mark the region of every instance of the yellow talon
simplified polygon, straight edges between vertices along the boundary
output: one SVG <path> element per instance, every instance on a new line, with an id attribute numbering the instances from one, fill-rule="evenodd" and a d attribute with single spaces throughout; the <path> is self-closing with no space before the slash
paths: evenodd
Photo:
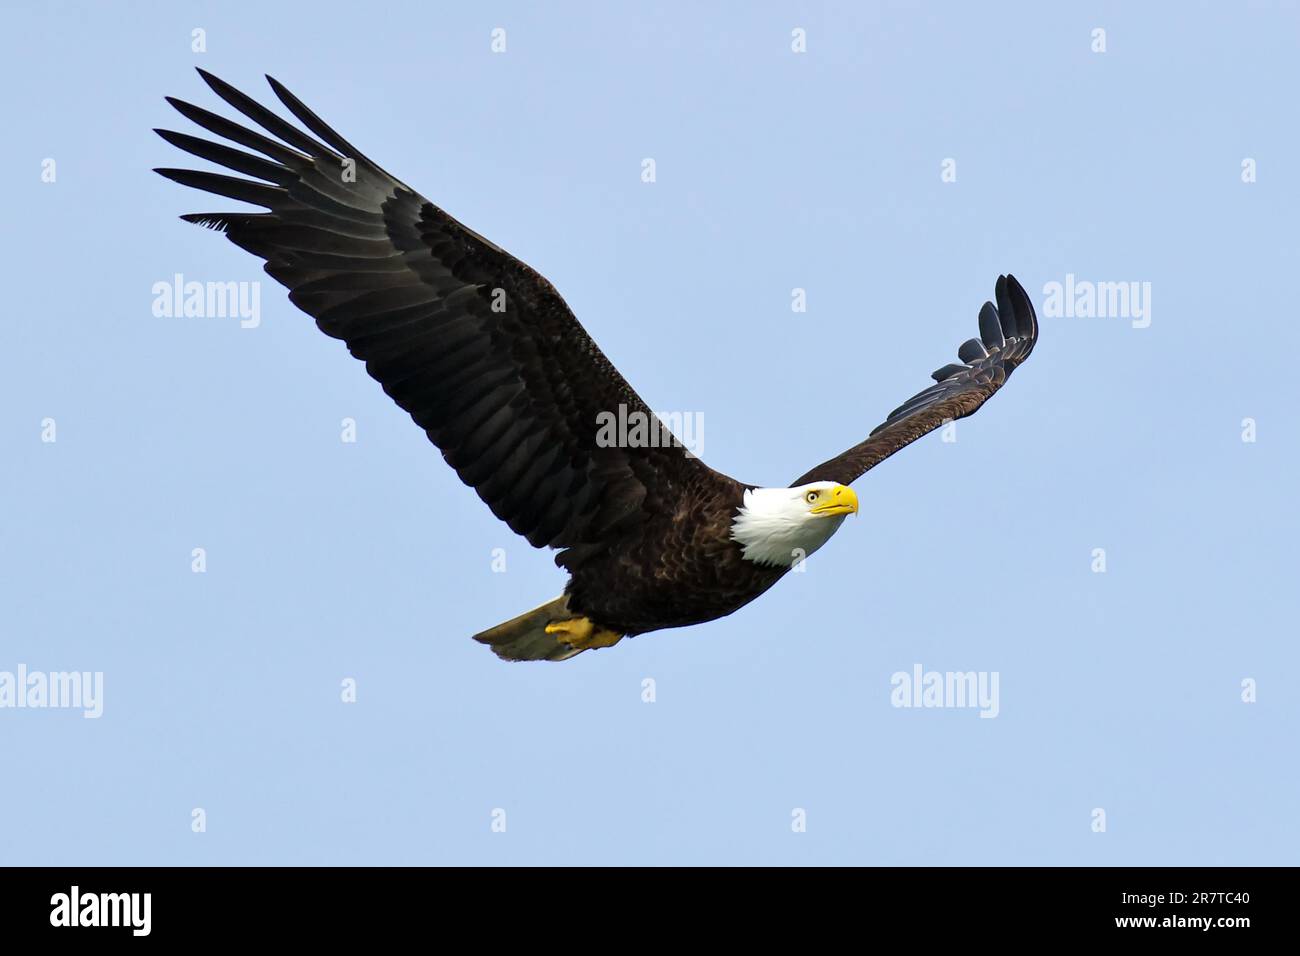
<path id="1" fill-rule="evenodd" d="M 598 627 L 588 618 L 582 617 L 550 623 L 545 628 L 545 633 L 556 636 L 558 641 L 578 650 L 584 650 L 612 646 L 620 641 L 623 635 L 613 631 Z"/>
<path id="2" fill-rule="evenodd" d="M 545 628 L 545 633 L 556 635 L 558 640 L 573 645 L 582 642 L 590 636 L 594 628 L 593 624 L 588 618 L 582 617 L 548 624 Z"/>

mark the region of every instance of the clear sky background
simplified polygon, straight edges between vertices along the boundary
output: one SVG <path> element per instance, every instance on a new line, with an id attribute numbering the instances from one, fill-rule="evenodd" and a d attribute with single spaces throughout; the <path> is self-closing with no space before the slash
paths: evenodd
<path id="1" fill-rule="evenodd" d="M 103 671 L 103 717 L 65 710 L 0 710 L 0 862 L 21 864 L 668 863 L 803 864 L 1295 864 L 1298 856 L 1296 506 L 1300 126 L 1294 122 L 1300 19 L 1295 4 L 666 4 L 220 3 L 90 4 L 10 3 L 2 38 L 4 345 L 0 350 L 0 669 Z M 157 178 L 149 168 L 192 164 L 149 129 L 196 130 L 162 101 L 168 93 L 233 116 L 199 80 L 200 65 L 270 104 L 262 73 L 274 74 L 376 161 L 546 275 L 652 408 L 702 414 L 706 462 L 747 482 L 780 485 L 858 440 L 956 354 L 1001 271 L 1019 275 L 1040 308 L 1050 281 L 1151 282 L 1151 319 L 1044 317 L 1036 354 L 950 444 L 933 433 L 858 482 L 863 511 L 797 574 L 730 619 L 636 639 L 559 665 L 504 664 L 468 636 L 560 593 L 563 573 L 495 520 L 345 349 L 292 307 L 255 258 L 177 215 L 233 206 Z M 153 316 L 151 286 L 178 273 L 203 281 L 262 281 L 261 323 Z M 913 668 L 999 673 L 1001 714 L 891 707 L 891 675 Z M 791 289 L 807 289 L 808 312 L 791 312 Z M 342 418 L 356 418 L 358 441 L 340 441 Z M 193 548 L 207 549 L 207 573 L 191 573 Z M 807 29 L 807 53 L 791 52 L 793 28 Z M 490 52 L 494 27 L 506 29 L 507 53 Z M 657 183 L 640 181 L 645 157 L 657 161 Z M 1258 182 L 1242 183 L 1243 159 L 1256 160 Z"/>

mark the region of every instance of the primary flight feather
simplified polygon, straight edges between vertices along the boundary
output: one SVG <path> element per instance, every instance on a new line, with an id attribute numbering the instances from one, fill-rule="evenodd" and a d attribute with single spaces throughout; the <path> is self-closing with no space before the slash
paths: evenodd
<path id="1" fill-rule="evenodd" d="M 850 484 L 889 455 L 950 420 L 973 414 L 1032 352 L 1038 331 L 1028 294 L 1012 276 L 998 277 L 995 296 L 979 313 L 979 335 L 959 347 L 959 361 L 934 372 L 935 383 L 900 406 L 861 443 L 805 473 L 786 489 L 742 483 L 709 468 L 678 445 L 584 330 L 553 286 L 533 269 L 464 225 L 364 156 L 273 78 L 271 89 L 311 136 L 202 69 L 198 71 L 215 93 L 269 136 L 178 99 L 167 99 L 188 120 L 243 149 L 178 132 L 157 130 L 169 143 L 244 176 L 165 168 L 156 171 L 184 185 L 261 207 L 268 211 L 195 213 L 181 218 L 222 231 L 234 243 L 265 260 L 265 271 L 290 290 L 290 299 L 328 335 L 341 339 L 497 516 L 533 545 L 560 549 L 555 562 L 571 574 L 561 597 L 473 637 L 507 660 L 560 660 L 649 631 L 699 623 L 726 616 L 754 599 L 827 540 L 859 505 Z M 601 439 L 599 421 L 612 413 L 647 421 L 662 433 L 628 448 Z"/>

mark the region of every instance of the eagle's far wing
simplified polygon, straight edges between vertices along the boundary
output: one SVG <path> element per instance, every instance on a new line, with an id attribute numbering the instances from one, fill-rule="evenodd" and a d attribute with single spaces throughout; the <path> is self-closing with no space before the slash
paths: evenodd
<path id="1" fill-rule="evenodd" d="M 638 413 L 646 417 L 646 432 L 663 426 L 589 337 L 551 284 L 533 269 L 466 227 L 362 155 L 281 85 L 267 77 L 279 99 L 320 142 L 216 77 L 199 70 L 205 81 L 226 102 L 277 139 L 272 138 L 183 101 L 167 98 L 186 118 L 253 153 L 176 132 L 158 130 L 170 144 L 254 179 L 189 170 L 159 169 L 160 174 L 182 184 L 263 207 L 267 212 L 199 213 L 181 218 L 223 231 L 231 241 L 265 260 L 265 271 L 290 290 L 290 299 L 332 337 L 339 338 L 441 450 L 446 460 L 504 522 L 535 546 L 569 547 L 600 542 L 668 506 L 672 495 L 708 468 L 661 434 L 633 449 L 599 441 L 598 416 Z"/>
<path id="2" fill-rule="evenodd" d="M 1013 370 L 1031 354 L 1039 331 L 1033 306 L 1024 289 L 1013 276 L 999 277 L 996 284 L 996 306 L 986 301 L 979 314 L 980 337 L 968 340 L 959 349 L 960 364 L 949 364 L 931 374 L 937 383 L 915 395 L 898 408 L 861 443 L 814 468 L 792 483 L 792 487 L 821 479 L 848 484 L 897 451 L 950 420 L 971 415 L 1001 387 Z"/>

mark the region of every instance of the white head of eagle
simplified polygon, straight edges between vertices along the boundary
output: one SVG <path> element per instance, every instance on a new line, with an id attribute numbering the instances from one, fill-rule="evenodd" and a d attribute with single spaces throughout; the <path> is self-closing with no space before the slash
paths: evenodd
<path id="1" fill-rule="evenodd" d="M 745 491 L 742 505 L 733 521 L 731 538 L 741 545 L 744 558 L 760 564 L 789 567 L 819 549 L 839 528 L 848 514 L 858 512 L 858 500 L 854 491 L 847 486 L 826 480 L 788 488 L 756 488 Z"/>

